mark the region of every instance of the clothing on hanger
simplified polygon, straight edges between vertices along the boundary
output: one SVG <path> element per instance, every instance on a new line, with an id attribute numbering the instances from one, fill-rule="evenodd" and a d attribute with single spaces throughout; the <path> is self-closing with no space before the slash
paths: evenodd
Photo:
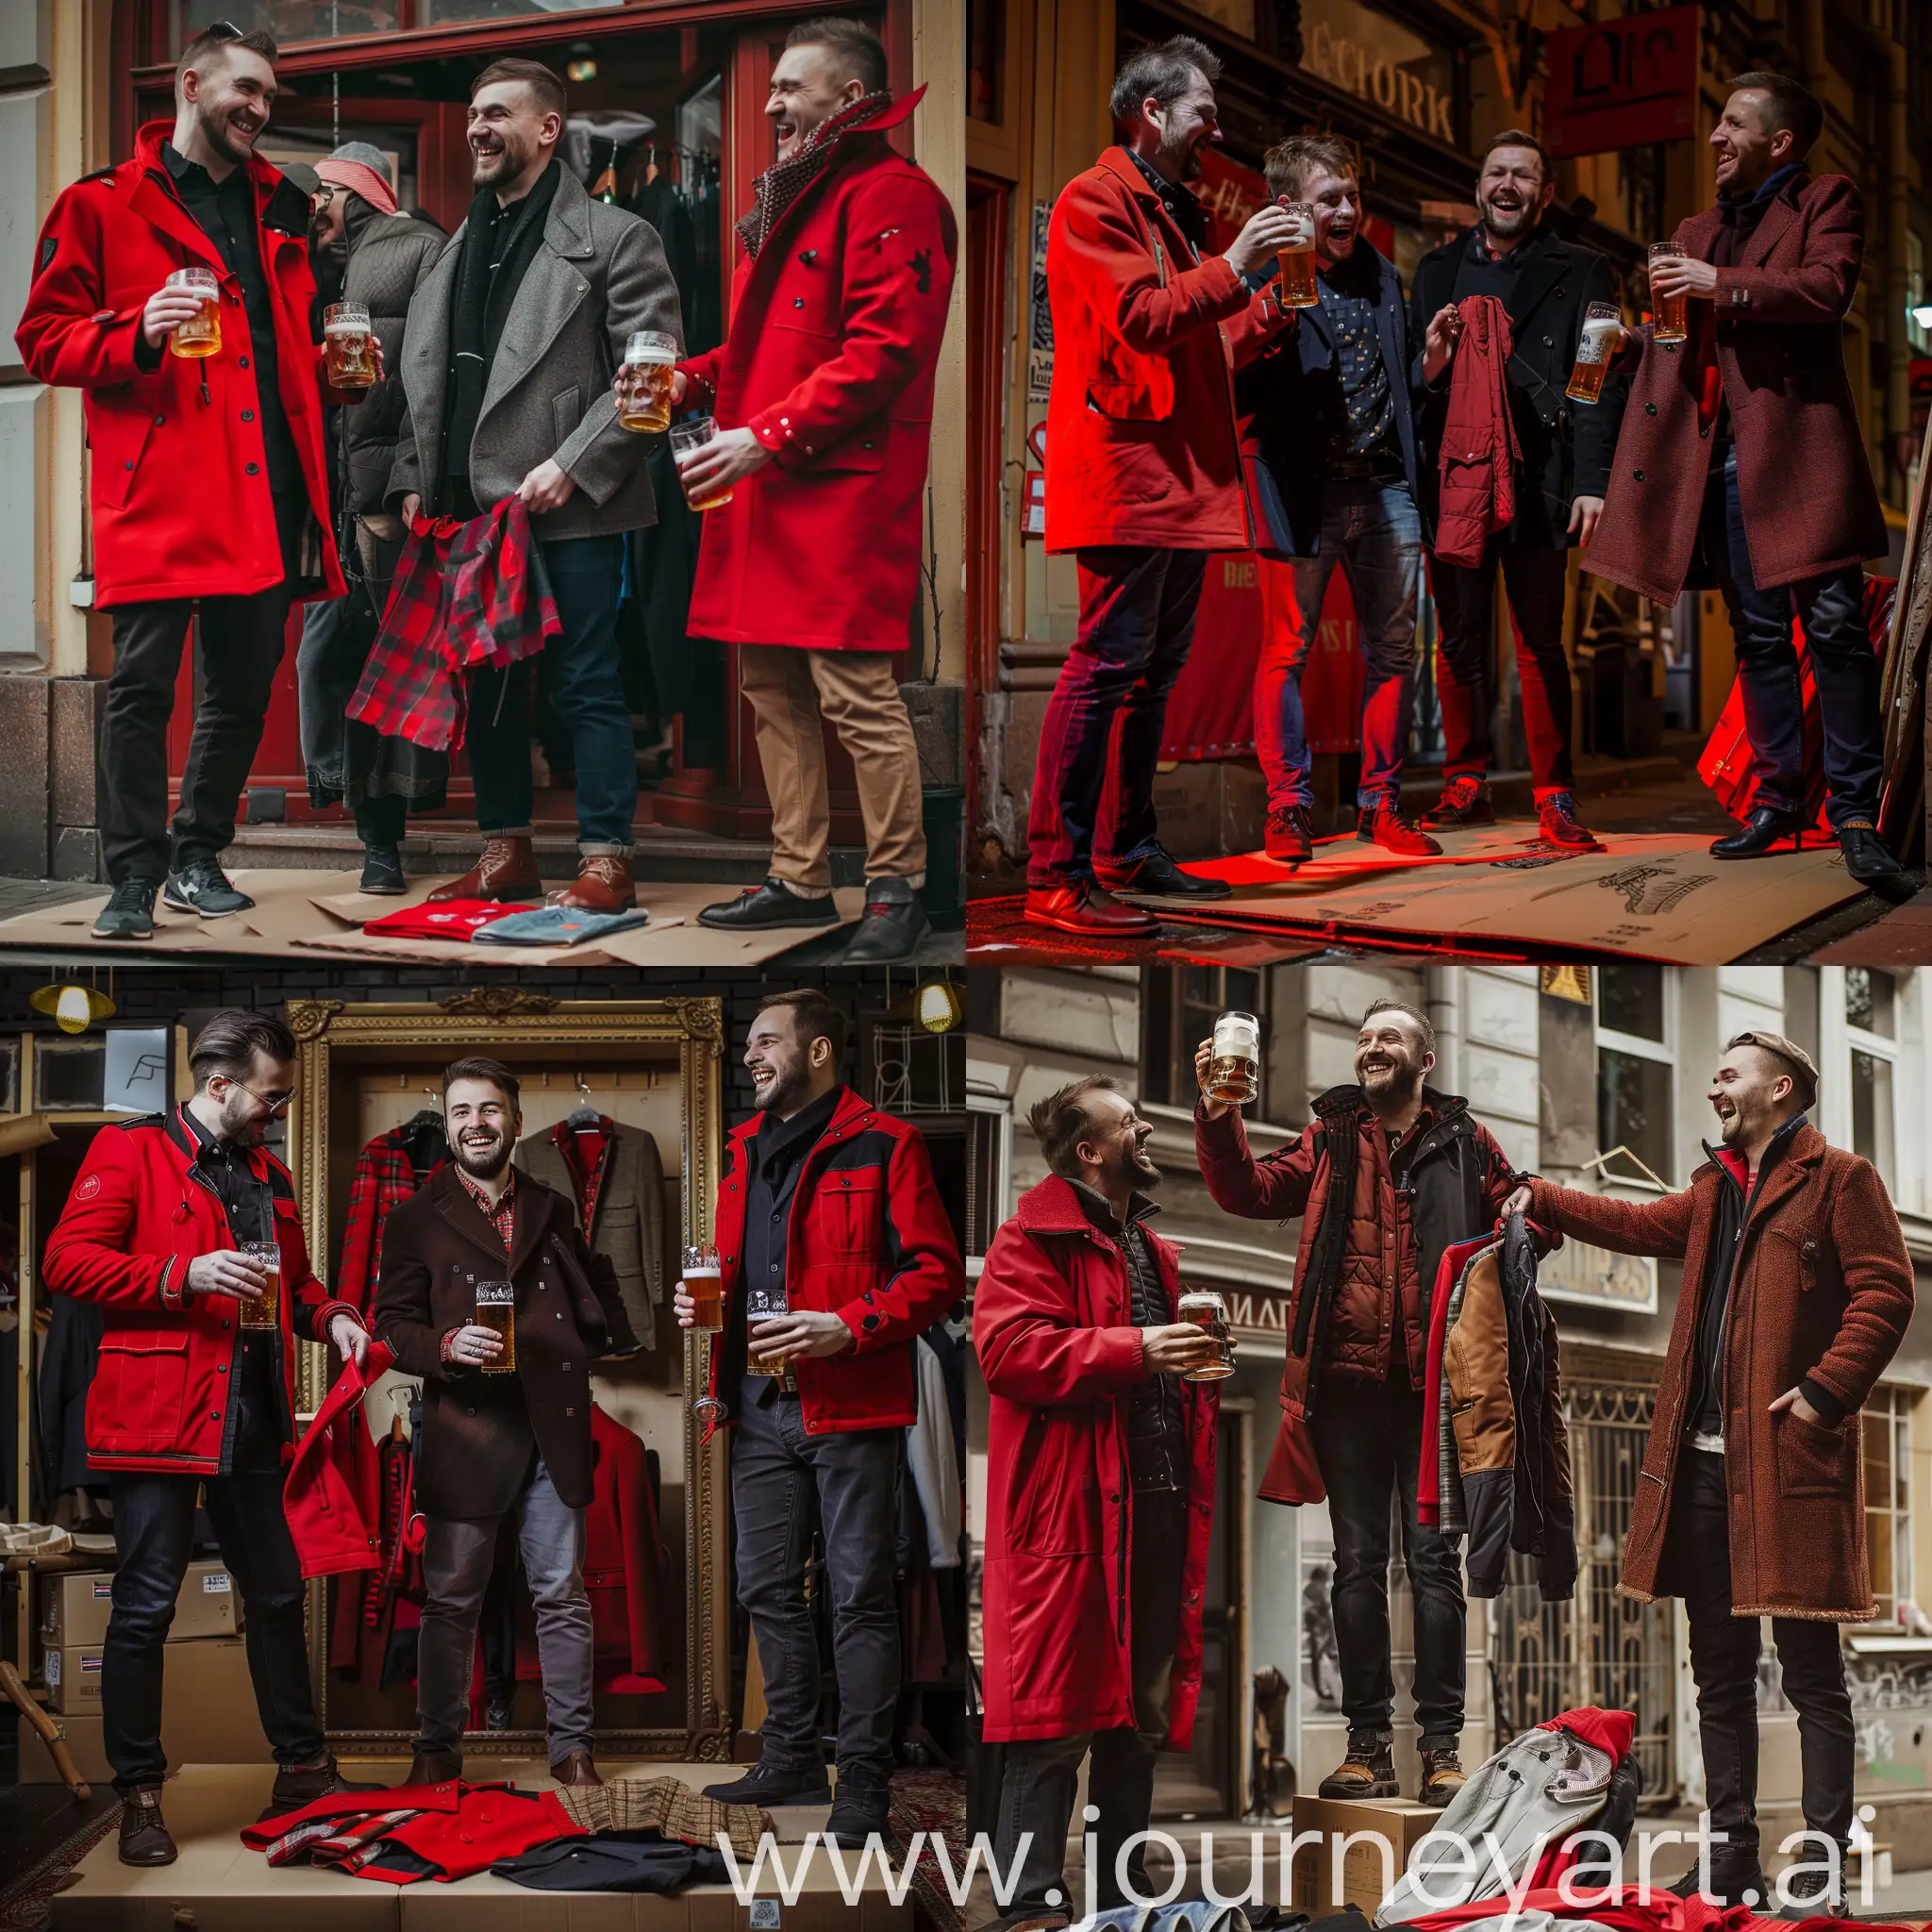
<path id="1" fill-rule="evenodd" d="M 907 1460 L 924 1529 L 927 1557 L 934 1572 L 952 1569 L 960 1565 L 960 1544 L 964 1524 L 964 1491 L 962 1466 L 957 1455 L 953 1409 L 941 1357 L 928 1337 L 922 1336 L 915 1347 L 919 1410 L 917 1422 L 905 1431 Z"/>
<path id="2" fill-rule="evenodd" d="M 367 1317 L 379 1275 L 382 1226 L 391 1209 L 412 1197 L 432 1171 L 449 1157 L 441 1115 L 425 1108 L 406 1124 L 375 1137 L 362 1149 L 356 1165 L 336 1281 L 336 1292 Z"/>

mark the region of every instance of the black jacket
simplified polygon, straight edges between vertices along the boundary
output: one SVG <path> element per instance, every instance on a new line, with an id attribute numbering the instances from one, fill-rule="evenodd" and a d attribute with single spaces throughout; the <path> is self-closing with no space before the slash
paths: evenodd
<path id="1" fill-rule="evenodd" d="M 1609 375 L 1597 405 L 1578 405 L 1565 395 L 1588 303 L 1617 299 L 1611 271 L 1603 255 L 1564 241 L 1543 225 L 1520 249 L 1513 270 L 1481 261 L 1472 228 L 1422 258 L 1413 275 L 1408 329 L 1419 358 L 1429 318 L 1442 307 L 1473 293 L 1500 293 L 1510 321 L 1514 345 L 1508 372 L 1514 420 L 1521 450 L 1516 514 L 1507 540 L 1535 549 L 1565 549 L 1574 541 L 1566 529 L 1575 495 L 1604 496 L 1629 388 L 1629 375 Z M 1423 508 L 1425 527 L 1433 533 L 1439 491 L 1440 438 L 1447 408 L 1449 374 L 1433 389 L 1418 387 Z"/>

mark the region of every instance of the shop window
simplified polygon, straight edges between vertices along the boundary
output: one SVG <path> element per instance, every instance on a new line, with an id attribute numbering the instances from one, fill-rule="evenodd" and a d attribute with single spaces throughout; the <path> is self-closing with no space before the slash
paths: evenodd
<path id="1" fill-rule="evenodd" d="M 1148 968 L 1142 986 L 1144 1097 L 1148 1102 L 1192 1109 L 1200 1091 L 1194 1069 L 1194 1053 L 1200 1041 L 1210 1037 L 1216 1016 L 1226 1010 L 1247 1011 L 1262 1019 L 1262 1064 L 1259 1091 L 1267 1094 L 1265 979 L 1259 972 L 1221 966 Z"/>
<path id="2" fill-rule="evenodd" d="M 1895 1174 L 1895 1141 L 1894 1061 L 1896 1051 L 1896 988 L 1891 974 L 1876 969 L 1848 968 L 1844 975 L 1844 1009 L 1849 1054 L 1853 1151 L 1874 1165 L 1890 1189 Z"/>
<path id="3" fill-rule="evenodd" d="M 957 1032 L 936 1035 L 914 1023 L 876 1022 L 869 1031 L 869 1062 L 863 1080 L 874 1105 L 886 1112 L 907 1117 L 958 1113 L 964 1107 L 964 1035 Z"/>
<path id="4" fill-rule="evenodd" d="M 266 30 L 281 44 L 389 31 L 418 23 L 402 17 L 409 0 L 231 0 L 219 11 L 196 0 L 174 0 L 170 9 L 169 58 L 175 58 L 196 34 L 219 16 L 246 32 Z M 521 0 L 518 6 L 492 10 L 526 12 L 532 10 L 528 0 Z"/>
<path id="5" fill-rule="evenodd" d="M 966 1170 L 966 1265 L 969 1280 L 976 1280 L 994 1232 L 1006 1217 L 1011 1138 L 1011 1113 L 1007 1104 L 974 1097 L 968 1100 L 968 1138 Z"/>
<path id="6" fill-rule="evenodd" d="M 1667 1185 L 1673 1170 L 1673 1119 L 1674 1108 L 1674 1058 L 1670 1041 L 1669 982 L 1661 966 L 1609 965 L 1595 973 L 1598 1148 L 1607 1180 L 1647 1188 Z"/>
<path id="7" fill-rule="evenodd" d="M 0 1113 L 9 1114 L 21 1111 L 20 1076 L 21 1049 L 18 1037 L 0 1040 Z"/>
<path id="8" fill-rule="evenodd" d="M 1212 20 L 1228 32 L 1251 40 L 1256 38 L 1256 0 L 1184 0 L 1191 10 Z"/>
<path id="9" fill-rule="evenodd" d="M 1450 49 L 1424 40 L 1410 25 L 1351 0 L 1301 0 L 1302 63 L 1324 79 L 1373 104 L 1383 112 L 1448 145 L 1459 146 L 1455 104 L 1454 58 Z"/>
<path id="10" fill-rule="evenodd" d="M 67 1041 L 37 1041 L 34 1062 L 35 1109 L 44 1112 L 101 1112 L 106 1084 L 106 1041 L 102 1036 Z"/>
<path id="11" fill-rule="evenodd" d="M 51 1112 L 98 1112 L 141 1115 L 165 1110 L 172 1102 L 172 1056 L 168 1028 L 111 1027 L 75 1040 L 38 1039 L 34 1050 L 34 1105 L 38 1110 Z"/>
<path id="12" fill-rule="evenodd" d="M 1901 1390 L 1880 1389 L 1869 1398 L 1861 1414 L 1867 1541 L 1873 1589 L 1879 1623 L 1898 1623 L 1900 1605 L 1914 1600 L 1911 1549 L 1909 1455 L 1911 1396 Z"/>

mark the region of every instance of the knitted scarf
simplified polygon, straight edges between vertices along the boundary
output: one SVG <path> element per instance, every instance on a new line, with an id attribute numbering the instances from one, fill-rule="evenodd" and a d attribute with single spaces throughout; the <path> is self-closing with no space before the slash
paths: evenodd
<path id="1" fill-rule="evenodd" d="M 882 90 L 860 99 L 814 128 L 791 157 L 776 162 L 754 182 L 754 206 L 735 225 L 753 261 L 789 209 L 830 164 L 838 140 L 844 134 L 864 125 L 891 106 L 891 91 Z"/>

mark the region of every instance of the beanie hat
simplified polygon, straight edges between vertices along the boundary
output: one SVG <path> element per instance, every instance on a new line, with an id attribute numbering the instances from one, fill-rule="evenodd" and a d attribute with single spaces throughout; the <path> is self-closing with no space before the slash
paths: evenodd
<path id="1" fill-rule="evenodd" d="M 341 144 L 316 166 L 318 177 L 357 193 L 383 213 L 395 214 L 399 208 L 391 180 L 389 159 L 383 151 L 367 142 L 353 142 Z"/>

